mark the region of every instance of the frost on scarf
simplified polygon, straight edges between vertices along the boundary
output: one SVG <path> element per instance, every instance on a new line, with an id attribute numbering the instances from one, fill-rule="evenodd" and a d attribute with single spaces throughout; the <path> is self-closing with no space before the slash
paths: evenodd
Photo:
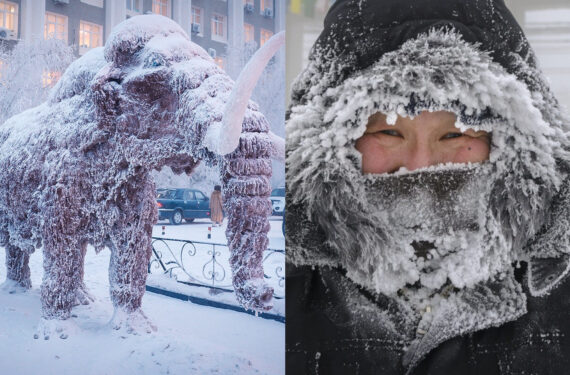
<path id="1" fill-rule="evenodd" d="M 88 243 L 98 251 L 107 246 L 112 253 L 109 271 L 111 298 L 115 307 L 115 327 L 125 326 L 129 329 L 152 329 L 140 309 L 151 251 L 151 232 L 157 218 L 155 187 L 150 172 L 167 166 L 177 173 L 191 173 L 200 161 L 219 167 L 226 199 L 225 208 L 229 218 L 227 233 L 231 254 L 233 281 L 238 301 L 247 308 L 262 310 L 269 308 L 273 290 L 263 283 L 262 255 L 267 246 L 271 166 L 270 156 L 274 153 L 267 122 L 255 103 L 248 102 L 237 149 L 225 156 L 216 155 L 205 148 L 202 142 L 208 126 L 220 122 L 234 82 L 219 68 L 202 48 L 194 44 L 177 24 L 165 17 L 151 15 L 132 18 L 120 24 L 113 30 L 105 47 L 93 50 L 73 63 L 58 82 L 46 103 L 13 117 L 0 127 L 0 179 L 3 187 L 0 196 L 0 243 L 7 248 L 8 284 L 26 289 L 30 287 L 29 254 L 42 245 L 44 249 L 44 275 L 41 291 L 43 325 L 39 327 L 47 337 L 54 327 L 49 321 L 67 319 L 74 304 L 87 303 L 89 298 L 83 283 L 83 260 Z"/>
<path id="2" fill-rule="evenodd" d="M 518 57 L 513 55 L 516 74 L 510 74 L 477 46 L 467 43 L 454 30 L 433 30 L 406 42 L 397 50 L 386 53 L 374 64 L 337 84 L 343 68 L 330 63 L 328 52 L 316 50 L 307 70 L 299 77 L 296 89 L 302 96 L 290 109 L 290 118 L 287 124 L 287 172 L 289 212 L 301 216 L 304 228 L 287 232 L 288 261 L 302 265 L 342 266 L 351 280 L 373 292 L 390 296 L 417 309 L 430 305 L 441 313 L 453 311 L 458 315 L 463 298 L 475 298 L 477 288 L 501 291 L 504 300 L 516 300 L 517 312 L 499 302 L 491 314 L 480 308 L 469 314 L 470 324 L 451 324 L 451 332 L 461 334 L 499 324 L 506 319 L 513 319 L 525 312 L 523 292 L 515 281 L 511 261 L 527 261 L 538 272 L 546 267 L 536 267 L 544 262 L 560 263 L 556 275 L 538 290 L 533 288 L 534 278 L 530 278 L 531 291 L 537 295 L 557 284 L 568 271 L 567 263 L 570 247 L 567 220 L 570 210 L 568 195 L 569 121 L 548 89 L 540 72 Z M 456 114 L 458 129 L 484 130 L 492 134 L 491 158 L 479 167 L 447 165 L 393 175 L 362 176 L 361 155 L 354 147 L 355 141 L 364 133 L 369 116 L 382 111 L 392 123 L 399 116 L 413 117 L 424 111 L 446 110 Z M 467 233 L 454 235 L 451 227 L 437 234 L 433 217 L 424 223 L 413 221 L 429 217 L 428 202 L 417 197 L 408 200 L 398 220 L 380 209 L 390 205 L 374 198 L 370 186 L 387 191 L 390 179 L 411 179 L 419 183 L 423 178 L 474 167 L 488 183 L 477 197 L 486 213 L 474 222 L 487 235 L 473 239 Z M 403 237 L 396 227 L 402 228 L 404 214 L 418 216 L 409 218 L 409 226 L 417 237 L 442 248 L 445 254 L 432 254 L 436 259 L 420 259 L 411 244 L 393 241 Z M 440 298 L 445 288 L 455 291 L 446 298 Z M 491 283 L 498 283 L 501 288 L 486 288 Z M 452 249 L 459 250 L 466 256 L 457 256 Z M 319 66 L 331 66 L 328 70 L 320 71 Z M 447 316 L 447 322 L 453 321 L 454 316 Z M 485 298 L 493 299 L 492 291 Z M 470 267 L 477 261 L 476 270 Z"/>

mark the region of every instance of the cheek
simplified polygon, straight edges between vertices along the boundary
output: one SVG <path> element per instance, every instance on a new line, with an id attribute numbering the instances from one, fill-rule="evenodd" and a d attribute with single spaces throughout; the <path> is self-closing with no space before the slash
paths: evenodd
<path id="1" fill-rule="evenodd" d="M 464 163 L 473 162 L 471 163 L 481 162 L 489 159 L 490 147 L 486 140 L 481 138 L 473 138 L 467 140 L 464 145 L 463 145 L 456 150 L 454 157 L 452 161 L 456 163 Z"/>
<path id="2" fill-rule="evenodd" d="M 355 145 L 356 149 L 362 154 L 362 173 L 373 173 L 377 174 L 391 172 L 399 168 L 400 166 L 397 161 L 401 159 L 399 153 L 401 148 L 397 147 L 388 147 L 381 145 L 373 136 L 365 135 L 358 139 Z"/>

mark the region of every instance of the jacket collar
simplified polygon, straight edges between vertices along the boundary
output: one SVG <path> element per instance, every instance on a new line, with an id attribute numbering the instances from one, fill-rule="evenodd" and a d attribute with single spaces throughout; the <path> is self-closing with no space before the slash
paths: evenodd
<path id="1" fill-rule="evenodd" d="M 485 329 L 494 326 L 499 326 L 507 322 L 514 321 L 527 312 L 526 303 L 526 296 L 520 285 L 511 274 L 504 279 L 478 285 L 473 288 L 463 290 L 443 301 L 434 312 L 425 313 L 419 323 L 416 337 L 408 347 L 402 358 L 403 366 L 408 369 L 408 373 L 432 350 L 445 341 L 458 336 Z"/>

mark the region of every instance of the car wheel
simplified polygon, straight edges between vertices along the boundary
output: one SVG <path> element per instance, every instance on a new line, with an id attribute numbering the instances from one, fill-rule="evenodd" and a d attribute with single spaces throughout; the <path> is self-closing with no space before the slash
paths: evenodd
<path id="1" fill-rule="evenodd" d="M 179 210 L 175 210 L 177 211 L 174 211 L 170 219 L 171 224 L 178 225 L 182 223 L 183 217 L 182 212 Z"/>
<path id="2" fill-rule="evenodd" d="M 195 218 L 191 218 L 190 219 L 186 219 L 184 220 L 188 223 L 190 223 L 194 222 Z"/>

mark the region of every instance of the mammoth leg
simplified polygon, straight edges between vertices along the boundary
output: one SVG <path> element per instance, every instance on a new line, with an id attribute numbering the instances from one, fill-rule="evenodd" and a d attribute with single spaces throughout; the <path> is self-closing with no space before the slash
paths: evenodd
<path id="1" fill-rule="evenodd" d="M 6 286 L 10 288 L 10 292 L 14 292 L 18 290 L 25 290 L 31 288 L 31 284 L 29 262 L 29 253 L 24 251 L 17 247 L 9 244 L 5 247 L 6 253 L 6 259 L 7 275 Z"/>
<path id="2" fill-rule="evenodd" d="M 44 275 L 41 288 L 42 310 L 42 318 L 47 319 L 68 319 L 72 308 L 76 299 L 78 289 L 82 282 L 83 259 L 82 254 L 82 244 L 69 235 L 64 238 L 60 238 L 58 234 L 44 241 Z"/>
<path id="3" fill-rule="evenodd" d="M 150 243 L 150 237 L 143 233 L 130 233 L 131 241 L 122 242 L 112 247 L 111 252 L 111 257 L 109 269 L 110 293 L 113 304 L 116 308 L 120 308 L 130 313 L 140 308 L 146 285 L 146 279 L 149 261 L 152 250 Z"/>
<path id="4" fill-rule="evenodd" d="M 84 261 L 87 249 L 87 244 L 89 244 L 85 241 L 80 244 L 79 253 L 79 259 L 77 265 L 77 276 L 79 280 L 79 284 L 76 291 L 76 297 L 73 305 L 80 305 L 78 304 L 87 305 L 95 299 L 90 295 L 84 282 Z"/>
<path id="5" fill-rule="evenodd" d="M 124 213 L 117 222 L 111 238 L 112 243 L 109 269 L 110 291 L 111 299 L 115 308 L 115 313 L 112 324 L 114 329 L 126 328 L 127 332 L 132 333 L 142 330 L 149 332 L 156 329 L 148 320 L 141 309 L 142 298 L 146 289 L 146 280 L 148 272 L 148 265 L 152 252 L 151 238 L 152 234 L 152 228 L 157 218 L 157 211 L 154 193 L 154 184 L 147 179 L 138 179 L 132 185 L 123 187 L 123 196 L 127 197 L 126 201 L 118 202 L 120 212 Z"/>
<path id="6" fill-rule="evenodd" d="M 54 235 L 44 239 L 44 275 L 41 287 L 42 317 L 34 335 L 36 339 L 41 337 L 47 340 L 53 335 L 66 339 L 71 331 L 78 330 L 74 322 L 68 319 L 71 314 L 71 310 L 75 303 L 78 289 L 82 282 L 81 276 L 82 268 L 82 243 L 69 233 L 65 235 L 54 231 Z"/>
<path id="7" fill-rule="evenodd" d="M 230 250 L 230 263 L 233 273 L 233 283 L 238 301 L 245 308 L 257 310 L 267 310 L 272 308 L 270 301 L 274 290 L 265 283 L 262 263 L 263 259 L 263 252 L 267 249 L 268 241 L 267 234 L 270 228 L 268 218 L 271 212 L 271 204 L 268 198 L 271 190 L 270 178 L 271 174 L 271 162 L 269 158 L 270 146 L 270 141 L 265 133 L 244 133 L 236 150 L 224 158 L 222 169 L 224 188 L 224 204 L 228 217 L 228 224 L 226 232 Z"/>

